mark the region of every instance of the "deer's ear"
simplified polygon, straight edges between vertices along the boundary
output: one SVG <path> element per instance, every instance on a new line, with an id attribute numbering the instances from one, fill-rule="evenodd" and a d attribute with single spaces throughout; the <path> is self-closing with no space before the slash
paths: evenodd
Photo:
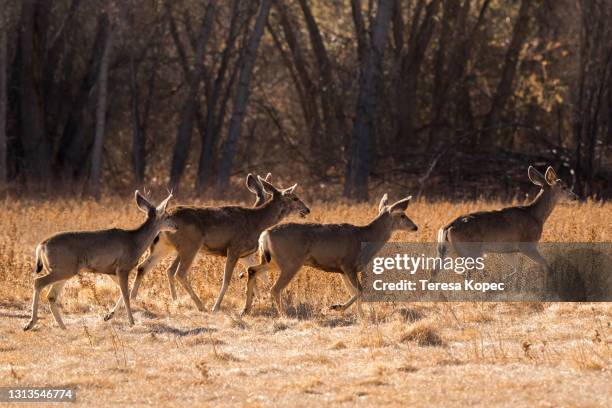
<path id="1" fill-rule="evenodd" d="M 150 210 L 155 208 L 154 206 L 150 204 L 148 200 L 142 196 L 140 192 L 137 189 L 135 192 L 135 200 L 137 205 L 140 210 L 148 214 Z"/>
<path id="2" fill-rule="evenodd" d="M 408 197 L 398 201 L 390 206 L 389 208 L 389 212 L 394 212 L 398 211 L 402 212 L 405 211 L 409 203 L 409 202 L 412 198 L 412 196 L 408 196 Z"/>
<path id="3" fill-rule="evenodd" d="M 258 175 L 258 180 L 261 184 L 265 192 L 269 194 L 278 194 L 280 193 L 272 184 L 267 181 L 259 176 Z"/>
<path id="4" fill-rule="evenodd" d="M 173 196 L 172 197 L 172 193 L 170 193 L 167 198 L 160 203 L 156 209 L 156 210 L 158 214 L 162 214 L 165 212 L 167 205 L 169 201 Z"/>
<path id="5" fill-rule="evenodd" d="M 543 186 L 546 180 L 545 179 L 544 175 L 543 175 L 537 170 L 532 166 L 529 166 L 528 171 L 528 176 L 532 183 L 539 186 Z"/>
<path id="6" fill-rule="evenodd" d="M 255 194 L 258 194 L 262 188 L 261 185 L 252 173 L 249 173 L 246 178 L 246 183 L 245 183 L 248 190 Z"/>
<path id="7" fill-rule="evenodd" d="M 554 185 L 557 181 L 558 178 L 554 169 L 550 166 L 549 166 L 546 171 L 545 175 L 545 179 L 548 185 Z"/>
<path id="8" fill-rule="evenodd" d="M 289 194 L 293 193 L 296 187 L 297 187 L 297 183 L 292 186 L 288 188 L 287 188 L 282 191 L 283 195 Z"/>
<path id="9" fill-rule="evenodd" d="M 380 203 L 379 204 L 379 214 L 383 212 L 386 208 L 388 204 L 388 196 L 386 192 L 381 199 Z"/>

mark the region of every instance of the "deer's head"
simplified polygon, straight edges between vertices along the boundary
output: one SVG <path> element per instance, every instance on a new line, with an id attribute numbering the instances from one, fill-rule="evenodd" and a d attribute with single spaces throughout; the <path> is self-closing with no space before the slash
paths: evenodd
<path id="1" fill-rule="evenodd" d="M 172 198 L 172 194 L 170 193 L 167 198 L 160 203 L 157 207 L 153 206 L 138 190 L 135 193 L 135 200 L 137 205 L 140 210 L 147 214 L 147 220 L 151 220 L 155 223 L 157 231 L 162 232 L 160 231 L 176 232 L 178 228 L 176 222 L 167 214 L 166 209 L 168 202 Z"/>
<path id="2" fill-rule="evenodd" d="M 256 207 L 262 205 L 266 200 L 266 195 L 264 189 L 262 185 L 259 181 L 257 176 L 256 176 L 249 172 L 246 179 L 246 186 L 248 190 L 252 192 L 256 196 L 256 200 L 254 206 Z M 271 177 L 271 173 L 267 173 L 267 174 L 264 180 L 269 182 Z"/>
<path id="3" fill-rule="evenodd" d="M 564 182 L 558 178 L 554 169 L 549 166 L 544 175 L 537 170 L 533 166 L 529 166 L 528 171 L 528 176 L 532 183 L 541 187 L 543 191 L 546 191 L 552 194 L 554 200 L 557 201 L 564 202 L 577 200 L 578 198 Z"/>
<path id="4" fill-rule="evenodd" d="M 387 193 L 382 198 L 379 204 L 379 215 L 383 213 L 388 213 L 391 218 L 393 230 L 416 231 L 418 230 L 417 225 L 404 213 L 412 197 L 411 195 L 394 203 L 389 206 Z"/>
<path id="5" fill-rule="evenodd" d="M 296 184 L 291 187 L 284 189 L 278 189 L 266 180 L 258 176 L 258 180 L 262 185 L 265 192 L 272 195 L 272 200 L 279 200 L 283 208 L 283 213 L 288 214 L 294 212 L 298 212 L 302 218 L 306 216 L 310 213 L 310 210 L 299 197 L 295 194 Z"/>

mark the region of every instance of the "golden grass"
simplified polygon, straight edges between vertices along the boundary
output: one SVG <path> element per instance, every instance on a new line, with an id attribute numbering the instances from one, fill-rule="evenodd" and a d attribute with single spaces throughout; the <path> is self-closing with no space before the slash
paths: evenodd
<path id="1" fill-rule="evenodd" d="M 34 247 L 44 237 L 63 230 L 137 226 L 142 218 L 132 202 L 108 198 L 100 202 L 4 200 L 0 224 L 0 385 L 74 385 L 79 404 L 170 405 L 180 400 L 183 405 L 347 405 L 362 404 L 480 406 L 612 406 L 612 307 L 605 303 L 413 303 L 363 304 L 367 316 L 359 320 L 353 307 L 343 314 L 329 311 L 328 306 L 348 298 L 340 277 L 304 267 L 283 295 L 290 317 L 275 317 L 267 297 L 255 300 L 253 315 L 241 319 L 237 313 L 243 305 L 244 282 L 235 275 L 220 314 L 198 313 L 188 296 L 179 288 L 179 301 L 170 301 L 164 270 L 171 260 L 167 260 L 144 279 L 138 299 L 133 305 L 137 325 L 128 327 L 124 312 L 108 323 L 101 320 L 119 294 L 109 277 L 87 275 L 71 280 L 60 299 L 67 331 L 59 331 L 42 296 L 39 324 L 33 332 L 20 331 L 30 312 Z M 556 208 L 545 228 L 543 241 L 560 240 L 582 242 L 612 241 L 612 204 L 590 203 Z M 397 233 L 393 240 L 425 242 L 434 240 L 438 228 L 463 212 L 501 207 L 497 202 L 433 203 L 421 201 L 409 206 L 408 213 L 419 227 L 418 233 Z M 189 276 L 207 308 L 211 308 L 219 287 L 224 259 L 199 256 Z M 365 223 L 375 214 L 375 204 L 313 203 L 311 221 Z"/>
<path id="2" fill-rule="evenodd" d="M 437 331 L 432 325 L 431 323 L 421 321 L 410 326 L 404 333 L 400 335 L 399 340 L 401 342 L 415 341 L 420 346 L 444 346 L 444 343 Z"/>

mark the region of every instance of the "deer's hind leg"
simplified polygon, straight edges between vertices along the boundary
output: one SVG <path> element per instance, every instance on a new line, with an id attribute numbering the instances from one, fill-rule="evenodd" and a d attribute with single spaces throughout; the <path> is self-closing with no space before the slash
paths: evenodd
<path id="1" fill-rule="evenodd" d="M 549 280 L 553 275 L 553 270 L 547 260 L 543 257 L 539 251 L 536 243 L 531 243 L 527 244 L 522 244 L 519 248 L 522 254 L 523 254 L 535 262 L 545 267 L 547 271 L 548 276 Z"/>
<path id="2" fill-rule="evenodd" d="M 256 294 L 257 284 L 257 280 L 260 274 L 264 274 L 270 269 L 270 265 L 264 261 L 265 262 L 258 265 L 252 266 L 247 269 L 247 280 L 246 299 L 244 308 L 241 313 L 243 315 L 248 314 L 250 311 L 252 306 L 253 294 L 258 295 Z"/>
<path id="3" fill-rule="evenodd" d="M 475 259 L 483 257 L 483 249 L 481 245 L 476 243 L 468 242 L 454 242 L 453 247 L 458 256 L 465 259 L 470 258 Z M 455 271 L 456 274 L 464 275 L 466 280 L 470 280 L 471 276 L 471 269 L 466 268 L 463 272 L 459 272 Z"/>
<path id="4" fill-rule="evenodd" d="M 190 268 L 196 255 L 197 255 L 198 247 L 182 250 L 179 254 L 180 261 L 179 261 L 174 277 L 189 294 L 199 311 L 203 311 L 204 307 L 200 299 L 193 289 L 187 277 Z M 170 273 L 172 268 L 172 264 L 168 271 L 168 277 L 170 277 Z M 171 293 L 173 288 L 171 283 Z"/>
<path id="5" fill-rule="evenodd" d="M 248 278 L 248 271 L 250 267 L 258 266 L 258 257 L 256 252 L 244 257 L 239 259 L 239 263 L 241 264 L 244 269 L 244 272 L 241 272 L 239 276 L 241 279 L 245 274 Z M 262 278 L 268 284 L 267 274 L 263 271 L 261 274 L 257 273 L 257 279 L 253 284 L 252 290 L 252 294 L 256 297 L 260 297 L 260 293 L 259 289 L 257 285 L 259 278 Z"/>
<path id="6" fill-rule="evenodd" d="M 177 272 L 179 266 L 181 262 L 181 258 L 177 254 L 177 256 L 169 267 L 167 268 L 166 273 L 168 281 L 169 289 L 172 300 L 174 301 L 177 299 L 176 288 L 174 280 L 174 276 Z"/>
<path id="7" fill-rule="evenodd" d="M 50 290 L 47 295 L 47 299 L 48 299 L 51 311 L 57 323 L 61 329 L 65 329 L 65 326 L 62 320 L 58 304 L 60 296 L 66 282 L 66 279 L 53 284 Z"/>
<path id="8" fill-rule="evenodd" d="M 280 273 L 278 278 L 270 290 L 271 298 L 273 304 L 277 309 L 280 315 L 286 315 L 286 310 L 282 307 L 281 298 L 281 293 L 284 288 L 288 285 L 293 278 L 299 271 L 303 263 L 297 263 L 291 265 L 279 266 Z"/>
<path id="9" fill-rule="evenodd" d="M 36 278 L 34 282 L 34 289 L 32 305 L 32 312 L 30 321 L 24 326 L 23 330 L 25 331 L 29 330 L 34 326 L 38 319 L 37 313 L 38 311 L 38 305 L 40 296 L 40 292 L 46 287 L 54 283 L 66 280 L 67 278 L 65 274 L 56 274 L 52 272 L 47 275 L 40 277 Z M 58 314 L 59 317 L 59 310 L 55 310 Z M 74 276 L 73 274 L 68 277 Z M 60 327 L 63 328 L 61 324 Z M 53 313 L 53 307 L 52 310 Z"/>

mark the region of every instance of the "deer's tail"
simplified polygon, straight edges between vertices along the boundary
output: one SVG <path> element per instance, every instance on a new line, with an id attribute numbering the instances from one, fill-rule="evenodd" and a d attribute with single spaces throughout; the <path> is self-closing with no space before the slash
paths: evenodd
<path id="1" fill-rule="evenodd" d="M 260 236 L 259 241 L 259 249 L 261 260 L 265 260 L 266 263 L 270 263 L 271 259 L 272 259 L 269 242 L 269 235 L 268 231 L 264 231 Z"/>
<path id="2" fill-rule="evenodd" d="M 448 241 L 448 233 L 449 229 L 447 228 L 442 228 L 438 231 L 437 248 L 437 254 L 440 258 L 444 258 L 446 254 L 447 250 L 446 244 Z"/>
<path id="3" fill-rule="evenodd" d="M 36 248 L 36 258 L 35 269 L 35 273 L 38 274 L 43 270 L 43 264 L 41 254 L 43 248 L 42 244 L 38 244 Z"/>

